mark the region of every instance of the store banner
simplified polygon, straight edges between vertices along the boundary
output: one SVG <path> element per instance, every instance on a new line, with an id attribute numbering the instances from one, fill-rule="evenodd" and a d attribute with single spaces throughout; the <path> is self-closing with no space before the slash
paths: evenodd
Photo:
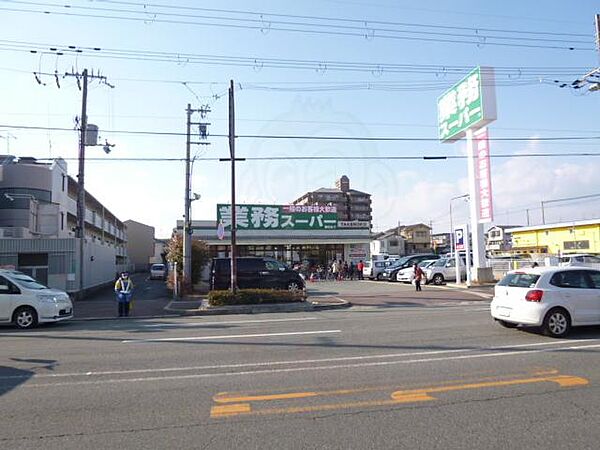
<path id="1" fill-rule="evenodd" d="M 488 133 L 487 127 L 475 132 L 473 137 L 475 146 L 476 168 L 476 174 L 478 186 L 479 204 L 479 223 L 488 223 L 493 221 L 493 212 L 492 189 L 491 179 L 490 156 Z"/>
<path id="2" fill-rule="evenodd" d="M 310 230 L 326 230 L 337 229 L 338 218 L 336 206 L 312 205 L 236 205 L 236 229 L 259 230 L 279 230 L 283 229 Z M 231 230 L 232 215 L 231 210 L 231 205 L 217 204 L 217 223 L 221 224 L 225 230 Z"/>

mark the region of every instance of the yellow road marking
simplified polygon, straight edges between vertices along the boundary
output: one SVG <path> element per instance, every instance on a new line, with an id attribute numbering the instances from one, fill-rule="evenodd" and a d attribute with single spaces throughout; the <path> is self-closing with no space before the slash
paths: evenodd
<path id="1" fill-rule="evenodd" d="M 243 414 L 247 414 L 251 412 L 251 408 L 250 404 L 236 404 L 224 405 L 212 406 L 210 416 L 211 418 L 229 416 Z"/>
<path id="2" fill-rule="evenodd" d="M 288 393 L 265 395 L 234 396 L 216 396 L 213 398 L 215 402 L 220 403 L 236 403 L 240 402 L 263 401 L 279 400 L 296 399 L 314 397 L 324 394 L 323 393 L 313 392 L 296 392 L 294 393 Z"/>
<path id="3" fill-rule="evenodd" d="M 297 400 L 322 396 L 347 395 L 384 390 L 376 387 L 325 391 L 320 392 L 315 391 L 257 395 L 235 395 L 228 393 L 222 393 L 215 396 L 214 401 L 219 404 L 212 407 L 210 417 L 214 418 L 241 415 L 262 415 L 287 414 L 367 407 L 372 407 L 408 403 L 414 403 L 435 400 L 434 394 L 456 391 L 531 384 L 536 383 L 551 382 L 556 383 L 561 387 L 583 386 L 589 384 L 589 380 L 578 376 L 558 375 L 557 371 L 545 371 L 546 376 L 537 376 L 528 378 L 497 380 L 458 384 L 452 382 L 442 385 L 414 389 L 394 391 L 391 395 L 391 399 L 361 401 L 313 405 L 273 408 L 252 409 L 249 402 L 254 402 L 284 400 Z"/>
<path id="4" fill-rule="evenodd" d="M 561 387 L 569 387 L 589 384 L 588 380 L 580 377 L 559 375 L 560 376 L 538 377 L 525 379 L 503 380 L 448 386 L 441 386 L 430 388 L 410 390 L 401 391 L 397 391 L 391 394 L 393 399 L 409 396 L 428 396 L 432 398 L 429 394 L 447 392 L 461 390 L 477 389 L 493 387 L 500 387 L 535 383 L 548 382 L 556 382 Z"/>

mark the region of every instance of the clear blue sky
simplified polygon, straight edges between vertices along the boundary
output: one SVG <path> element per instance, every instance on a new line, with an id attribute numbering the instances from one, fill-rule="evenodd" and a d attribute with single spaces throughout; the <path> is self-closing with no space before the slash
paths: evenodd
<path id="1" fill-rule="evenodd" d="M 423 7 L 412 1 L 322 1 L 202 2 L 139 2 L 71 1 L 1 1 L 0 125 L 74 128 L 73 117 L 80 114 L 80 93 L 73 79 L 61 79 L 61 90 L 51 76 L 40 77 L 46 86 L 37 84 L 31 72 L 60 73 L 76 68 L 100 70 L 116 88 L 91 84 L 87 117 L 102 129 L 101 136 L 116 144 L 110 157 L 184 157 L 185 137 L 111 133 L 110 130 L 185 132 L 185 105 L 211 104 L 210 134 L 227 134 L 227 88 L 230 78 L 236 81 L 237 134 L 437 138 L 436 98 L 474 66 L 487 65 L 502 69 L 497 76 L 498 120 L 490 125 L 490 137 L 521 137 L 535 139 L 527 142 L 491 142 L 492 154 L 600 152 L 599 140 L 548 142 L 534 138 L 569 136 L 600 136 L 599 116 L 600 94 L 558 88 L 551 80 L 574 81 L 574 74 L 598 66 L 598 53 L 594 49 L 594 14 L 600 12 L 597 1 L 580 0 L 576 7 L 559 1 L 533 2 L 430 1 Z M 340 160 L 249 161 L 238 164 L 238 202 L 287 204 L 308 190 L 331 186 L 342 173 L 349 176 L 353 188 L 372 193 L 375 230 L 401 224 L 432 221 L 436 233 L 449 230 L 448 200 L 466 191 L 466 161 L 384 160 L 363 162 Z M 131 219 L 155 226 L 159 237 L 167 236 L 183 212 L 183 164 L 178 162 L 135 162 L 89 161 L 86 166 L 86 187 L 122 220 Z M 496 223 L 523 224 L 527 207 L 533 224 L 540 221 L 539 201 L 600 192 L 600 157 L 495 158 L 492 163 Z M 443 144 L 433 141 L 395 142 L 272 140 L 238 138 L 238 156 L 315 156 L 464 155 L 464 143 Z M 0 128 L 0 136 L 9 136 L 10 153 L 20 156 L 76 158 L 77 132 Z M 215 219 L 217 203 L 229 202 L 229 168 L 225 162 L 198 161 L 194 166 L 193 189 L 203 197 L 193 204 L 193 219 Z M 600 217 L 600 197 L 584 202 L 568 202 L 547 210 L 548 221 Z M 227 139 L 212 137 L 208 147 L 192 149 L 201 157 L 222 157 L 228 154 Z M 188 62 L 185 54 L 227 57 L 218 64 Z M 256 12 L 264 15 L 184 9 L 176 7 L 209 8 Z M 148 61 L 149 52 L 161 52 L 180 61 Z M 85 50 L 55 55 L 49 47 L 63 48 L 69 44 Z M 390 64 L 421 68 L 418 73 L 392 72 Z M 520 38 L 509 42 L 522 46 L 498 46 L 493 36 Z M 457 204 L 455 221 L 466 220 L 467 206 Z M 348 63 L 372 64 L 362 72 L 347 70 Z M 252 58 L 249 68 L 233 63 L 230 57 Z M 88 157 L 106 158 L 100 147 L 87 149 Z M 275 59 L 286 68 L 265 67 L 266 58 Z M 290 60 L 314 60 L 303 70 Z M 69 173 L 76 175 L 77 161 L 69 161 Z M 319 19 L 315 16 L 356 20 L 352 22 Z M 464 74 L 449 71 L 453 66 L 465 66 Z M 336 70 L 331 61 L 344 63 L 345 70 Z M 475 39 L 480 43 L 438 42 Z M 0 139 L 1 153 L 5 153 L 7 139 Z M 113 51 L 131 51 L 117 59 Z M 303 29 L 302 33 L 274 28 Z M 412 39 L 389 39 L 384 34 Z M 261 29 L 238 28 L 254 24 Z M 566 50 L 570 46 L 589 50 Z M 368 84 L 374 89 L 357 89 Z"/>

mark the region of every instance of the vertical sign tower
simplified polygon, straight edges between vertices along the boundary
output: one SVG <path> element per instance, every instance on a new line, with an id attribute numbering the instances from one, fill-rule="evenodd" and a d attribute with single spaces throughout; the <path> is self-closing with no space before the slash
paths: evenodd
<path id="1" fill-rule="evenodd" d="M 438 98 L 438 125 L 440 142 L 452 143 L 465 137 L 467 146 L 470 208 L 470 226 L 472 237 L 473 269 L 471 279 L 475 282 L 491 281 L 491 270 L 486 267 L 483 224 L 493 220 L 493 210 L 487 125 L 496 119 L 495 77 L 493 67 L 477 67 L 461 80 Z"/>

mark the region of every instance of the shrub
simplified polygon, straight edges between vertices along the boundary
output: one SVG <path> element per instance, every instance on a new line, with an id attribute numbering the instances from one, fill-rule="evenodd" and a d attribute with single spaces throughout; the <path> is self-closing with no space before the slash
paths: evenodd
<path id="1" fill-rule="evenodd" d="M 300 292 L 293 292 L 284 290 L 262 289 L 241 289 L 236 292 L 234 297 L 229 290 L 214 290 L 209 292 L 208 297 L 208 304 L 211 306 L 237 305 L 266 304 L 299 302 L 304 300 L 304 293 Z"/>

